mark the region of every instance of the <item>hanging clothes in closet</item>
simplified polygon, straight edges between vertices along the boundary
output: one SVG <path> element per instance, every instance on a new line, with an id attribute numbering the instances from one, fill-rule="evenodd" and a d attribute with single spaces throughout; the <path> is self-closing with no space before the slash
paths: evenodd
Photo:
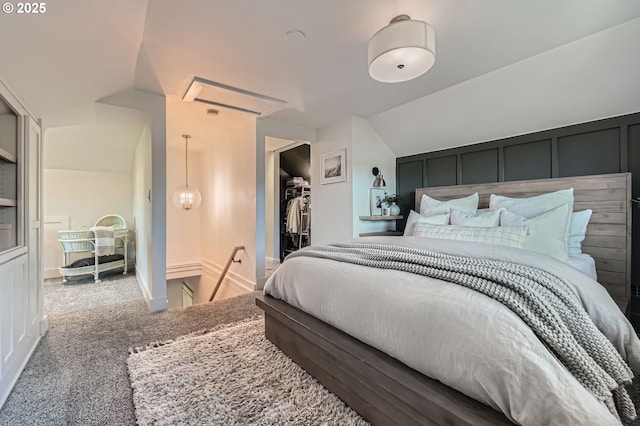
<path id="1" fill-rule="evenodd" d="M 310 186 L 307 184 L 302 186 L 287 188 L 285 193 L 286 211 L 284 222 L 283 237 L 281 246 L 282 250 L 282 259 L 288 254 L 310 244 L 310 213 L 311 209 L 310 202 Z"/>

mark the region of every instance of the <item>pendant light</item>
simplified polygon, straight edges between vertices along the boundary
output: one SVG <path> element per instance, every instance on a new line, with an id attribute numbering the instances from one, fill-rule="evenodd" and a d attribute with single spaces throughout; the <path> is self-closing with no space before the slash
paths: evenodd
<path id="1" fill-rule="evenodd" d="M 433 28 L 427 23 L 423 21 L 413 20 L 407 15 L 399 15 L 390 21 L 389 25 L 378 31 L 370 40 L 368 47 L 368 63 L 370 76 L 377 81 L 391 83 L 408 81 L 422 75 L 432 67 L 435 61 L 435 38 Z"/>
<path id="2" fill-rule="evenodd" d="M 185 140 L 185 185 L 177 189 L 173 194 L 172 200 L 174 205 L 179 208 L 186 210 L 199 207 L 202 198 L 199 190 L 195 187 L 188 184 L 188 141 L 191 136 L 186 134 L 182 135 Z"/>

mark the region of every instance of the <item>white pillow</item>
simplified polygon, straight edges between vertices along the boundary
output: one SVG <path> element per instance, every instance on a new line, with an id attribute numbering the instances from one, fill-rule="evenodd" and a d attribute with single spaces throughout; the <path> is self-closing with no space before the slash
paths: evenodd
<path id="1" fill-rule="evenodd" d="M 471 214 L 476 213 L 479 198 L 478 193 L 476 193 L 469 196 L 462 198 L 444 201 L 440 201 L 423 194 L 420 205 L 420 209 L 419 213 L 424 216 L 433 216 L 435 215 L 449 213 L 450 208 L 455 208 Z"/>
<path id="2" fill-rule="evenodd" d="M 562 190 L 537 196 L 525 198 L 513 198 L 491 194 L 489 208 L 493 210 L 504 208 L 510 212 L 526 218 L 533 218 L 558 207 L 564 205 L 568 205 L 567 220 L 567 227 L 569 221 L 570 215 L 573 209 L 573 188 Z"/>
<path id="3" fill-rule="evenodd" d="M 470 214 L 454 208 L 450 208 L 450 219 L 451 225 L 482 227 L 494 227 L 499 225 L 501 210 L 491 211 L 479 214 Z"/>
<path id="4" fill-rule="evenodd" d="M 592 214 L 592 210 L 589 209 L 578 212 L 572 212 L 569 229 L 568 244 L 568 256 L 575 256 L 581 254 L 581 244 L 584 240 L 588 224 Z"/>
<path id="5" fill-rule="evenodd" d="M 423 237 L 485 243 L 520 248 L 527 235 L 528 229 L 526 226 L 507 227 L 470 227 L 450 225 L 435 225 L 420 222 L 416 223 L 413 235 Z"/>
<path id="6" fill-rule="evenodd" d="M 449 222 L 449 214 L 444 214 L 427 217 L 425 217 L 416 212 L 411 210 L 406 223 L 404 231 L 403 236 L 412 236 L 413 234 L 415 224 L 419 221 L 439 225 L 447 225 Z"/>
<path id="7" fill-rule="evenodd" d="M 489 206 L 491 210 L 496 210 L 503 208 L 510 212 L 525 218 L 529 219 L 537 217 L 558 207 L 566 204 L 565 216 L 561 217 L 556 213 L 556 217 L 559 222 L 558 226 L 564 224 L 564 233 L 565 249 L 562 256 L 552 256 L 566 259 L 567 255 L 569 228 L 574 199 L 573 194 L 573 188 L 562 190 L 526 198 L 513 198 L 492 194 L 490 197 L 490 202 Z M 556 250 L 555 254 L 559 255 L 562 253 Z"/>
<path id="8" fill-rule="evenodd" d="M 562 205 L 536 217 L 528 219 L 524 217 L 506 210 L 502 211 L 500 221 L 500 226 L 506 227 L 517 226 L 528 226 L 529 232 L 522 245 L 522 248 L 546 254 L 563 261 L 567 261 L 568 255 L 566 233 L 566 227 L 564 220 L 569 209 L 567 205 Z"/>

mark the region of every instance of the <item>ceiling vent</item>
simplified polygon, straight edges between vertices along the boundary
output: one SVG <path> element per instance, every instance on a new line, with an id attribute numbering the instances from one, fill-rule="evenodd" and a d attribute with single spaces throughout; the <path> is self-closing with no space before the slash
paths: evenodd
<path id="1" fill-rule="evenodd" d="M 257 115 L 264 115 L 287 103 L 283 100 L 212 81 L 198 77 L 194 77 L 189 87 L 183 97 L 183 101 L 194 101 Z"/>

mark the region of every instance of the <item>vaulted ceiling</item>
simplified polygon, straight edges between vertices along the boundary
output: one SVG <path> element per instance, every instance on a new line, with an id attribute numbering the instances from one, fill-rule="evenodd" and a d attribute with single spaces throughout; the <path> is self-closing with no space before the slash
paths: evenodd
<path id="1" fill-rule="evenodd" d="M 624 22 L 640 17 L 640 3 L 636 0 L 541 0 L 527 2 L 508 0 L 193 0 L 58 0 L 47 3 L 46 13 L 37 15 L 0 14 L 0 73 L 38 116 L 51 119 L 78 111 L 104 97 L 132 88 L 182 97 L 194 75 L 284 100 L 288 103 L 271 118 L 319 128 L 345 115 L 368 117 Z M 367 43 L 372 35 L 399 13 L 430 22 L 436 33 L 436 63 L 428 73 L 410 82 L 389 84 L 373 81 L 367 73 Z M 285 40 L 285 32 L 300 29 L 307 37 L 290 43 Z"/>

